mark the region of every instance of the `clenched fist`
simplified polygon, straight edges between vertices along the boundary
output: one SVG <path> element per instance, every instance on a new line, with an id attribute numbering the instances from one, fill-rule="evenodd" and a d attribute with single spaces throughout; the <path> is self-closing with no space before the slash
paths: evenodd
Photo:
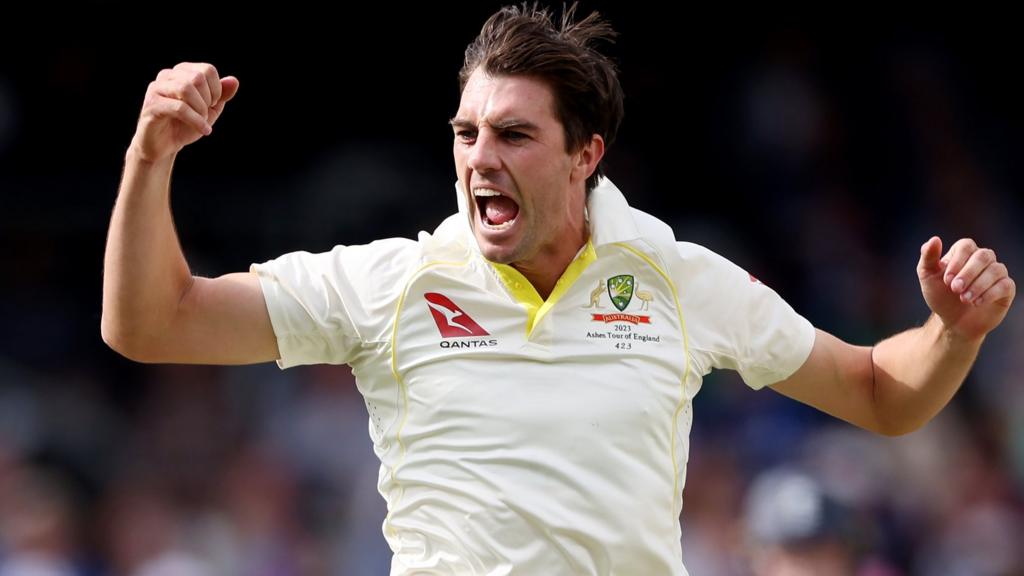
<path id="1" fill-rule="evenodd" d="M 185 146 L 212 132 L 212 127 L 223 111 L 225 105 L 237 92 L 239 85 L 237 78 L 230 76 L 221 78 L 213 65 L 206 63 L 180 63 L 173 68 L 160 71 L 155 80 L 149 84 L 142 107 L 136 132 L 131 144 L 131 149 L 141 161 L 155 162 L 174 155 Z"/>
<path id="2" fill-rule="evenodd" d="M 1013 301 L 1016 293 L 1016 286 L 1005 265 L 998 261 L 994 250 L 980 247 L 971 239 L 961 239 L 954 243 L 948 252 L 942 257 L 942 241 L 937 237 L 933 237 L 922 246 L 918 272 L 923 295 L 929 307 L 942 321 L 946 328 L 961 337 L 970 340 L 981 338 L 1001 323 Z"/>

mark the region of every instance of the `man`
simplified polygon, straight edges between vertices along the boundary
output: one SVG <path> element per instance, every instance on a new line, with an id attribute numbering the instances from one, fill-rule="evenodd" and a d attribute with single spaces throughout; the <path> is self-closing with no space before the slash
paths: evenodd
<path id="1" fill-rule="evenodd" d="M 935 314 L 923 325 L 871 347 L 856 347 L 815 329 L 769 289 L 735 265 L 699 246 L 676 241 L 668 225 L 633 209 L 599 168 L 622 117 L 622 95 L 613 65 L 592 46 L 613 32 L 595 13 L 574 24 L 571 13 L 556 27 L 545 10 L 505 7 L 489 19 L 466 53 L 460 106 L 452 120 L 459 212 L 416 240 L 390 239 L 316 255 L 296 253 L 217 279 L 193 278 L 178 245 L 168 205 L 169 179 L 177 151 L 209 133 L 240 84 L 207 64 L 182 64 L 160 73 L 147 92 L 110 228 L 105 264 L 103 337 L 114 349 L 138 361 L 236 364 L 277 360 L 282 367 L 318 362 L 352 364 L 370 413 L 370 434 L 381 465 L 379 488 L 390 509 L 383 530 L 394 552 L 392 574 L 684 574 L 679 523 L 693 398 L 711 368 L 735 368 L 752 388 L 771 388 L 869 430 L 895 435 L 917 429 L 943 407 L 963 380 L 986 333 L 1000 323 L 1015 296 L 1015 285 L 992 251 L 961 239 L 944 254 L 938 237 L 925 243 L 918 269 L 924 298 Z"/>

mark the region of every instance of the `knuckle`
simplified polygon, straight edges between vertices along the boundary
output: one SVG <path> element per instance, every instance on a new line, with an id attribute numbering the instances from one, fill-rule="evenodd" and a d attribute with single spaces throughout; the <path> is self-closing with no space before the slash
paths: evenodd
<path id="1" fill-rule="evenodd" d="M 970 254 L 973 250 L 974 241 L 969 238 L 962 238 L 955 243 L 952 250 L 958 254 Z"/>
<path id="2" fill-rule="evenodd" d="M 147 93 L 143 101 L 143 105 L 142 107 L 144 111 L 149 110 L 156 107 L 160 99 L 155 92 L 147 92 Z"/>
<path id="3" fill-rule="evenodd" d="M 167 88 L 167 93 L 177 99 L 182 100 L 186 97 L 188 84 L 178 81 L 173 83 Z"/>
<path id="4" fill-rule="evenodd" d="M 189 103 L 192 96 L 195 92 L 195 88 L 190 84 L 182 84 L 179 89 L 176 93 L 177 98 L 184 101 L 187 105 Z"/>

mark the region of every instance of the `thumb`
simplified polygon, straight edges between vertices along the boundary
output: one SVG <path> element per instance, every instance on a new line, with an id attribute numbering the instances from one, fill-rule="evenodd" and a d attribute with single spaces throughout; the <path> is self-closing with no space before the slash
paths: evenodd
<path id="1" fill-rule="evenodd" d="M 237 78 L 233 76 L 228 76 L 220 79 L 222 91 L 220 99 L 216 105 L 218 106 L 222 106 L 234 97 L 238 90 L 239 86 L 239 82 Z"/>
<path id="2" fill-rule="evenodd" d="M 918 266 L 918 272 L 919 278 L 923 280 L 929 277 L 941 274 L 945 267 L 943 262 L 940 260 L 942 248 L 942 243 L 940 237 L 934 236 L 921 246 L 921 255 Z"/>
<path id="3" fill-rule="evenodd" d="M 207 121 L 212 126 L 217 120 L 223 112 L 225 104 L 234 97 L 238 90 L 239 84 L 238 79 L 232 76 L 228 76 L 220 79 L 221 86 L 222 90 L 220 99 L 214 104 L 209 109 Z"/>

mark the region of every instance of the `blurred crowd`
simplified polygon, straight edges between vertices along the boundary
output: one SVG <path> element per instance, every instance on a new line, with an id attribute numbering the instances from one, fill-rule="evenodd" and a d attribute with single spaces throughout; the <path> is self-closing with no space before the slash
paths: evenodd
<path id="1" fill-rule="evenodd" d="M 391 557 L 380 531 L 386 504 L 376 492 L 377 466 L 367 432 L 367 411 L 348 368 L 137 366 L 105 349 L 99 337 L 99 290 L 103 236 L 123 151 L 134 126 L 130 109 L 85 166 L 72 160 L 51 171 L 32 123 L 44 113 L 32 97 L 48 89 L 69 91 L 102 75 L 101 51 L 54 50 L 38 77 L 0 67 L 0 188 L 9 205 L 1 234 L 11 248 L 0 307 L 10 329 L 0 337 L 0 576 L 269 576 L 386 574 Z M 971 236 L 993 247 L 1022 285 L 1024 260 L 1017 118 L 1001 116 L 1010 106 L 984 63 L 994 56 L 967 50 L 958 39 L 910 33 L 853 48 L 824 34 L 765 33 L 697 64 L 689 77 L 644 56 L 662 51 L 661 33 L 644 38 L 624 20 L 621 57 L 628 107 L 620 143 L 610 152 L 608 173 L 634 204 L 670 222 L 679 238 L 698 242 L 734 260 L 778 291 L 816 326 L 863 345 L 926 319 L 914 272 L 918 248 L 930 235 Z M 751 392 L 733 373 L 711 374 L 697 397 L 682 517 L 684 562 L 694 576 L 1021 576 L 1024 568 L 1024 305 L 1021 301 L 990 337 L 968 381 L 950 406 L 924 429 L 900 438 L 876 437 L 767 391 Z M 227 154 L 226 148 L 189 151 L 180 161 L 175 208 L 186 253 L 198 273 L 219 275 L 293 249 L 326 250 L 333 244 L 429 229 L 455 206 L 442 109 L 438 129 L 420 145 L 377 139 L 320 144 L 306 159 L 259 177 L 260 163 L 235 159 L 222 174 L 207 155 Z M 145 81 L 125 84 L 118 105 L 137 110 Z M 228 109 L 222 129 L 237 144 L 256 132 L 233 122 Z M 695 95 L 680 96 L 681 109 L 671 109 L 676 82 L 693 82 Z"/>

